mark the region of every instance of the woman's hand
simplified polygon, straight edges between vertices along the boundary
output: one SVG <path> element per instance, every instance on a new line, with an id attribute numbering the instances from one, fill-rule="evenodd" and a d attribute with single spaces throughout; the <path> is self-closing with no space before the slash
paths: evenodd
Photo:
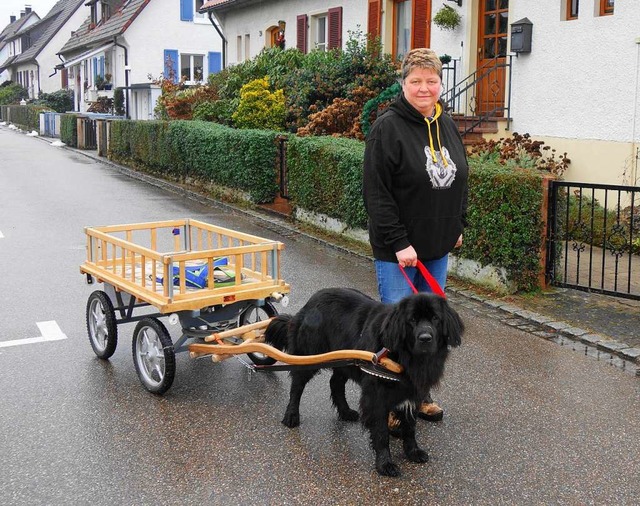
<path id="1" fill-rule="evenodd" d="M 395 253 L 398 260 L 398 264 L 403 267 L 415 267 L 417 264 L 417 254 L 412 245 L 406 248 Z"/>
<path id="2" fill-rule="evenodd" d="M 461 234 L 458 239 L 455 245 L 455 248 L 460 248 L 462 246 L 463 242 L 463 235 Z"/>

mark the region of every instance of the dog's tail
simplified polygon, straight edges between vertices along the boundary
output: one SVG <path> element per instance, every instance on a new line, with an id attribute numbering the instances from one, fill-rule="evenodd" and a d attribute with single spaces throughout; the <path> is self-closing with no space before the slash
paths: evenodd
<path id="1" fill-rule="evenodd" d="M 273 346 L 281 351 L 286 351 L 288 344 L 288 338 L 290 326 L 293 316 L 288 314 L 281 314 L 272 319 L 265 331 L 265 342 Z"/>

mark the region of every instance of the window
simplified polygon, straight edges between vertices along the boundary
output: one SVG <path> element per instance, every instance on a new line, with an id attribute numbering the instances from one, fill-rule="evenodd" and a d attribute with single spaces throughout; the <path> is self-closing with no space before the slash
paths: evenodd
<path id="1" fill-rule="evenodd" d="M 199 9 L 203 6 L 206 1 L 207 0 L 193 0 L 195 1 L 194 12 L 194 19 L 199 19 L 201 20 L 205 19 L 205 14 L 199 12 Z"/>
<path id="2" fill-rule="evenodd" d="M 245 60 L 243 59 L 242 44 L 242 36 L 238 34 L 237 39 L 237 45 L 236 49 L 237 53 L 237 62 L 241 62 Z"/>
<path id="3" fill-rule="evenodd" d="M 246 60 L 250 59 L 250 36 L 249 34 L 245 34 L 244 45 L 244 52 L 245 58 Z"/>
<path id="4" fill-rule="evenodd" d="M 579 6 L 579 0 L 566 0 L 567 4 L 566 19 L 569 20 L 577 19 L 578 18 Z"/>
<path id="5" fill-rule="evenodd" d="M 614 12 L 614 6 L 615 0 L 600 0 L 600 16 L 608 15 L 612 15 Z"/>
<path id="6" fill-rule="evenodd" d="M 94 28 L 98 21 L 97 2 L 99 0 L 95 0 L 91 3 L 90 8 L 90 28 Z"/>
<path id="7" fill-rule="evenodd" d="M 394 52 L 396 58 L 401 59 L 411 48 L 411 32 L 412 10 L 412 0 L 396 0 L 394 7 L 394 27 L 395 31 Z"/>
<path id="8" fill-rule="evenodd" d="M 328 31 L 327 14 L 312 17 L 312 25 L 315 48 L 322 51 L 327 51 L 327 38 Z"/>
<path id="9" fill-rule="evenodd" d="M 188 83 L 202 82 L 204 76 L 204 55 L 180 54 L 180 77 Z"/>
<path id="10" fill-rule="evenodd" d="M 101 2 L 101 22 L 103 23 L 107 21 L 111 16 L 111 5 L 105 2 Z"/>

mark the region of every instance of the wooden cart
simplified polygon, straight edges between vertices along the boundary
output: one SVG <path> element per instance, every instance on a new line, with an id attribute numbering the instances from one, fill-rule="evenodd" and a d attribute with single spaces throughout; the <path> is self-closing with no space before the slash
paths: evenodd
<path id="1" fill-rule="evenodd" d="M 280 254 L 284 247 L 282 243 L 238 232 L 191 219 L 85 228 L 87 243 L 87 259 L 79 268 L 91 285 L 94 281 L 103 283 L 104 289 L 91 292 L 86 307 L 86 319 L 90 343 L 97 356 L 105 360 L 114 354 L 117 344 L 117 325 L 137 321 L 132 348 L 135 367 L 142 384 L 151 392 L 162 394 L 171 387 L 175 373 L 175 353 L 187 350 L 190 343 L 218 342 L 213 334 L 240 328 L 239 337 L 227 338 L 227 344 L 237 344 L 250 337 L 252 341 L 261 342 L 261 332 L 248 333 L 251 325 L 269 319 L 278 313 L 273 303 L 285 300 L 290 287 L 281 278 Z M 159 319 L 166 315 L 171 324 L 181 324 L 182 334 L 174 345 L 165 326 Z M 248 353 L 252 362 L 259 365 L 271 365 L 277 360 L 255 350 Z M 188 277 L 195 272 L 199 272 L 200 280 L 195 287 Z"/>

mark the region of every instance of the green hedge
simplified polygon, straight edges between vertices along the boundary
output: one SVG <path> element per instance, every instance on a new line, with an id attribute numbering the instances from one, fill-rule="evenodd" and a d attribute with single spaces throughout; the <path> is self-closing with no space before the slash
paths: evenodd
<path id="1" fill-rule="evenodd" d="M 276 178 L 277 140 L 281 133 L 259 130 L 237 130 L 218 124 L 196 121 L 113 121 L 111 131 L 109 156 L 122 163 L 131 164 L 158 173 L 181 179 L 189 177 L 248 192 L 252 201 L 256 203 L 273 202 L 278 190 Z"/>
<path id="2" fill-rule="evenodd" d="M 287 163 L 289 182 L 288 188 L 290 197 L 296 206 L 333 217 L 354 228 L 366 228 L 367 218 L 362 199 L 362 169 L 364 150 L 364 142 L 343 138 L 328 137 L 291 137 L 287 144 Z"/>
<path id="3" fill-rule="evenodd" d="M 37 105 L 9 105 L 7 106 L 3 106 L 3 110 L 2 114 L 3 120 L 9 121 L 24 130 L 34 130 L 39 131 L 40 127 L 39 116 L 40 112 L 52 110 L 50 108 Z"/>
<path id="4" fill-rule="evenodd" d="M 61 114 L 60 135 L 60 140 L 68 146 L 73 147 L 77 147 L 78 143 L 77 142 L 78 138 L 77 127 L 77 115 L 71 114 Z"/>
<path id="5" fill-rule="evenodd" d="M 491 264 L 497 267 L 504 267 L 509 274 L 509 281 L 513 282 L 518 290 L 530 291 L 538 288 L 541 269 L 541 255 L 543 223 L 542 206 L 544 197 L 543 188 L 544 173 L 531 170 L 512 170 L 504 168 L 486 167 L 471 168 L 469 179 L 468 227 L 464 231 L 464 243 L 459 256 L 477 261 L 483 265 Z"/>

